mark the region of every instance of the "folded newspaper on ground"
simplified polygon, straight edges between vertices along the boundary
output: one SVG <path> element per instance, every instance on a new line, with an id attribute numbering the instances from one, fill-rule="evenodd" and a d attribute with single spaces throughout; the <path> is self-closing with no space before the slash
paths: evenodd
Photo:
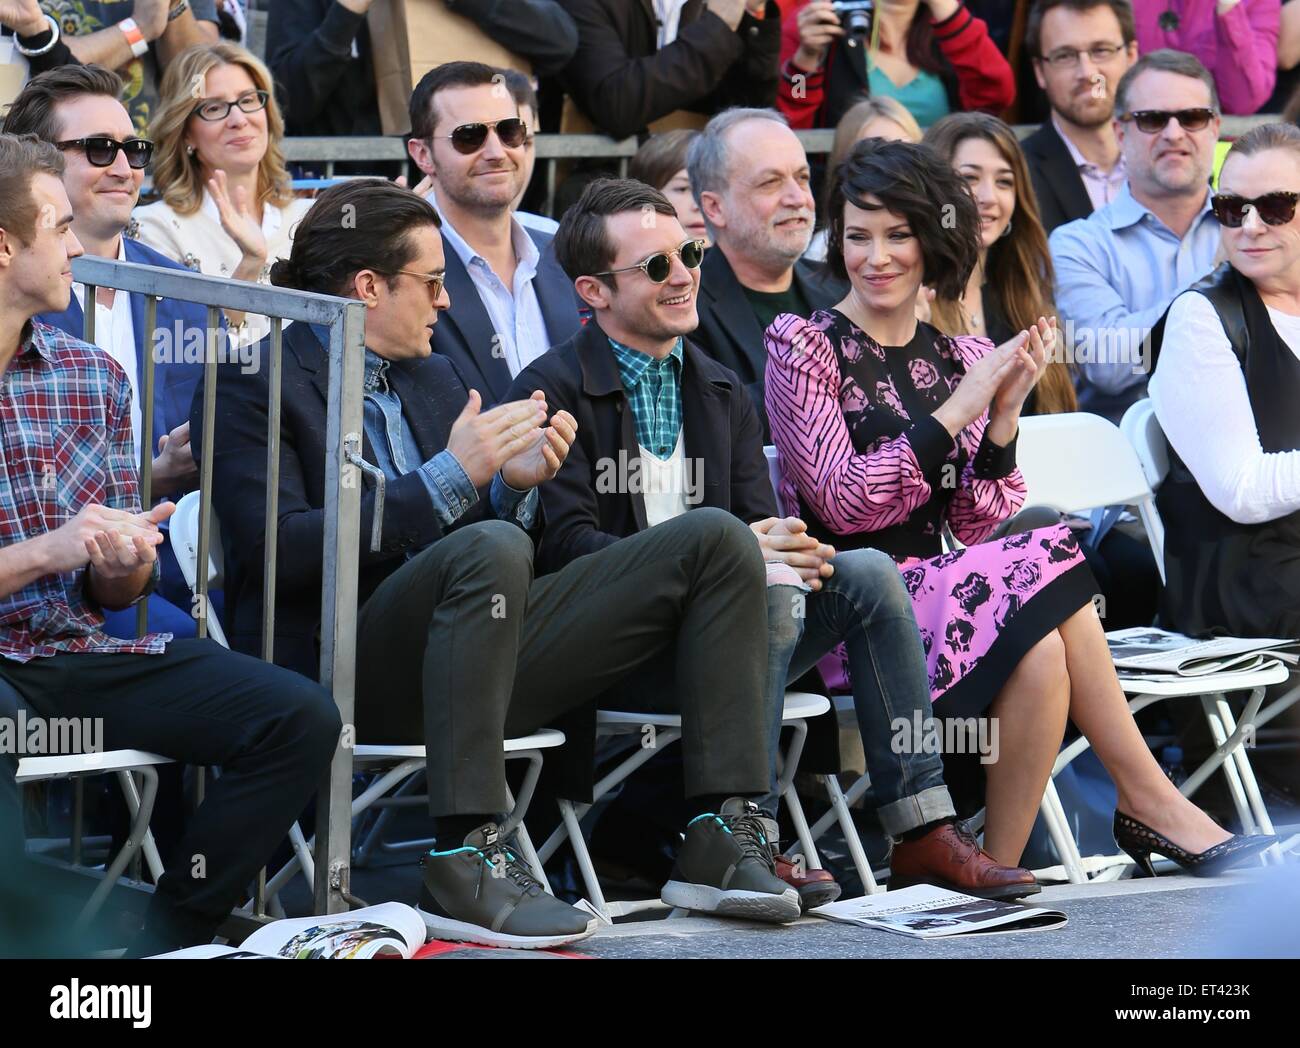
<path id="1" fill-rule="evenodd" d="M 1200 640 L 1156 628 L 1139 627 L 1107 632 L 1106 637 L 1115 667 L 1124 675 L 1196 677 L 1229 671 L 1239 673 L 1252 672 L 1277 659 L 1295 664 L 1296 655 L 1283 650 L 1297 646 L 1300 641 L 1271 638 L 1244 638 L 1228 637 Z"/>
<path id="2" fill-rule="evenodd" d="M 225 959 L 366 959 L 378 957 L 410 958 L 423 946 L 427 933 L 423 920 L 414 908 L 402 903 L 390 902 L 345 913 L 279 920 L 259 928 L 238 947 L 205 945 L 163 954 L 157 958 L 176 959 L 220 958 Z"/>
<path id="3" fill-rule="evenodd" d="M 917 885 L 908 888 L 831 903 L 809 910 L 810 914 L 834 921 L 874 928 L 923 939 L 946 937 L 970 933 L 985 934 L 1045 930 L 1064 926 L 1068 918 L 1060 911 L 999 901 L 991 901 L 928 885 Z"/>

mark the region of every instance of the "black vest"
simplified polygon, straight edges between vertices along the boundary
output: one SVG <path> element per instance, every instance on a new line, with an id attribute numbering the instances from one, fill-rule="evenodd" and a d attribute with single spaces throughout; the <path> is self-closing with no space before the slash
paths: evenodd
<path id="1" fill-rule="evenodd" d="M 1300 637 L 1300 511 L 1260 524 L 1236 523 L 1213 507 L 1184 463 L 1170 447 L 1170 473 L 1157 492 L 1157 507 L 1166 527 L 1165 563 L 1167 580 L 1162 597 L 1161 616 L 1170 627 L 1192 635 L 1223 634 L 1241 636 Z M 1201 293 L 1213 304 L 1240 364 L 1264 453 L 1300 450 L 1300 360 L 1278 336 L 1254 284 L 1225 263 L 1190 289 Z M 1152 353 L 1156 362 L 1166 323 L 1163 317 L 1152 333 Z M 1214 419 L 1203 419 L 1203 425 L 1214 426 Z"/>

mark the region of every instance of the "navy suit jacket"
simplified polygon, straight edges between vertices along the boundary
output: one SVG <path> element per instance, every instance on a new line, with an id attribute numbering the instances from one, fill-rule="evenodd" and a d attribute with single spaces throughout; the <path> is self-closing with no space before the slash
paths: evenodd
<path id="1" fill-rule="evenodd" d="M 470 275 L 457 253 L 444 236 L 442 240 L 446 267 L 445 285 L 450 301 L 450 308 L 441 314 L 431 336 L 431 350 L 452 360 L 467 386 L 479 390 L 485 409 L 503 401 L 513 380 L 504 356 L 493 355 L 495 329 Z M 533 284 L 551 346 L 566 342 L 581 328 L 580 303 L 572 282 L 562 270 L 551 246 L 552 235 L 527 228 L 541 254 Z"/>
<path id="2" fill-rule="evenodd" d="M 155 446 L 159 436 L 170 431 L 189 419 L 193 392 L 203 373 L 202 361 L 184 362 L 178 357 L 172 361 L 157 364 L 155 372 L 153 433 Z M 163 298 L 157 303 L 156 324 L 171 333 L 169 337 L 177 353 L 184 352 L 187 334 L 195 329 L 202 331 L 207 325 L 207 307 L 188 302 Z M 84 313 L 74 294 L 64 312 L 41 314 L 36 319 L 61 329 L 77 338 L 84 338 Z M 131 294 L 130 298 L 140 384 L 143 389 L 145 362 L 145 295 Z M 124 238 L 126 260 L 130 262 L 182 270 L 183 266 L 136 240 Z"/>

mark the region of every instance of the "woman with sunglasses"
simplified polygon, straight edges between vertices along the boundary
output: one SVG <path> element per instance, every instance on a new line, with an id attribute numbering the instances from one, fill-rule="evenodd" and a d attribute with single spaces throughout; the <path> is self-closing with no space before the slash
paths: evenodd
<path id="1" fill-rule="evenodd" d="M 992 528 L 1021 507 L 1026 488 L 1014 461 L 1019 416 L 1053 346 L 1055 331 L 1043 318 L 1009 344 L 995 349 L 987 338 L 946 336 L 916 318 L 916 298 L 927 282 L 944 298 L 959 298 L 979 255 L 979 212 L 960 175 L 926 146 L 871 140 L 857 144 L 838 172 L 830 203 L 829 267 L 851 287 L 838 307 L 804 318 L 782 314 L 768 330 L 767 403 L 773 438 L 780 452 L 782 502 L 839 549 L 880 548 L 898 560 L 922 634 L 937 717 L 991 716 L 999 726 L 999 756 L 987 768 L 985 850 L 1001 864 L 1018 866 L 1069 718 L 1086 737 L 1117 786 L 1116 840 L 1148 874 L 1153 850 L 1202 876 L 1242 861 L 1273 843 L 1273 837 L 1233 837 L 1182 796 L 1152 756 L 1127 707 L 1092 599 L 1096 585 L 1069 530 L 1060 524 L 985 542 Z M 966 547 L 944 554 L 941 535 L 947 527 Z"/>
<path id="2" fill-rule="evenodd" d="M 1170 446 L 1170 471 L 1156 498 L 1166 528 L 1164 613 L 1173 628 L 1194 634 L 1222 631 L 1241 636 L 1300 637 L 1300 218 L 1300 128 L 1278 123 L 1258 126 L 1236 140 L 1225 161 L 1212 207 L 1222 227 L 1223 265 L 1175 300 L 1155 333 L 1157 358 L 1149 395 Z"/>
<path id="3" fill-rule="evenodd" d="M 132 235 L 186 266 L 206 274 L 266 283 L 270 264 L 289 254 L 294 228 L 312 201 L 293 197 L 280 146 L 284 129 L 268 70 L 249 50 L 225 42 L 188 49 L 169 64 L 162 83 L 159 109 L 150 127 L 155 145 L 154 186 L 163 199 L 135 211 L 136 231 Z M 238 327 L 241 344 L 255 343 L 269 331 L 269 321 L 227 309 L 227 320 Z"/>

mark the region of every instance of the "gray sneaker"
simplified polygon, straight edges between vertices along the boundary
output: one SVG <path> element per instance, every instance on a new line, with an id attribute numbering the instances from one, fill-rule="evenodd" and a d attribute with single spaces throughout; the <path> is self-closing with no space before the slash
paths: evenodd
<path id="1" fill-rule="evenodd" d="M 797 890 L 776 877 L 769 837 L 772 820 L 753 803 L 737 797 L 725 802 L 720 812 L 701 814 L 691 821 L 669 880 L 660 894 L 665 904 L 701 912 L 784 923 L 800 917 L 800 898 Z"/>
<path id="2" fill-rule="evenodd" d="M 421 860 L 423 884 L 418 910 L 433 938 L 523 949 L 547 948 L 576 942 L 594 933 L 599 922 L 594 916 L 552 897 L 506 841 L 500 840 L 498 826 L 489 823 L 468 834 L 461 848 L 426 854 Z"/>

